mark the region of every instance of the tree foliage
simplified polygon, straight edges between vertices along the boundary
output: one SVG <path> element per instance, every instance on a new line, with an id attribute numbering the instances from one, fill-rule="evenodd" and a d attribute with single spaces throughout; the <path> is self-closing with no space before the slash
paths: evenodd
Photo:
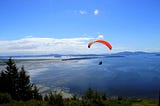
<path id="1" fill-rule="evenodd" d="M 102 97 L 98 92 L 94 92 L 91 88 L 89 88 L 84 95 L 82 101 L 83 106 L 106 106 L 104 102 L 103 101 Z"/>
<path id="2" fill-rule="evenodd" d="M 8 103 L 12 102 L 12 100 L 11 96 L 7 93 L 0 93 L 0 104 Z"/>
<path id="3" fill-rule="evenodd" d="M 6 63 L 7 67 L 6 65 L 6 70 L 2 71 L 0 77 L 0 91 L 2 92 L 9 93 L 12 97 L 14 99 L 18 99 L 18 80 L 19 74 L 18 76 L 19 72 L 18 74 L 18 68 L 17 68 L 15 63 L 10 57 Z"/>
<path id="4" fill-rule="evenodd" d="M 64 104 L 62 96 L 59 92 L 58 94 L 55 92 L 50 92 L 48 96 L 49 100 L 48 101 L 50 106 L 64 106 Z"/>
<path id="5" fill-rule="evenodd" d="M 0 92 L 6 93 L 10 94 L 13 99 L 16 100 L 22 100 L 24 101 L 29 100 L 34 98 L 37 99 L 38 97 L 34 97 L 37 93 L 38 96 L 39 94 L 37 89 L 33 89 L 33 85 L 30 81 L 30 77 L 26 72 L 23 65 L 20 69 L 20 71 L 17 67 L 13 59 L 9 58 L 7 62 L 6 63 L 6 69 L 1 71 L 0 76 Z M 39 95 L 39 99 L 40 97 Z"/>

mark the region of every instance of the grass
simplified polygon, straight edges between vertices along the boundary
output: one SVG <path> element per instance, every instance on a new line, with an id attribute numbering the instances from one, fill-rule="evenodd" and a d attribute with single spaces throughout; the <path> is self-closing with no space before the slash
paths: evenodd
<path id="1" fill-rule="evenodd" d="M 142 101 L 140 102 L 133 102 L 132 106 L 158 106 L 158 100 L 146 99 L 142 99 Z"/>
<path id="2" fill-rule="evenodd" d="M 105 106 L 158 106 L 158 100 L 148 99 L 134 100 L 136 99 L 125 99 L 121 100 L 106 100 L 103 102 L 107 105 Z M 6 104 L 0 104 L 0 106 L 48 106 L 48 102 L 44 101 L 32 100 L 28 101 L 20 101 L 18 102 L 14 101 L 10 103 Z M 68 100 L 64 101 L 64 106 L 75 106 L 73 105 L 78 106 L 83 106 L 80 100 Z"/>

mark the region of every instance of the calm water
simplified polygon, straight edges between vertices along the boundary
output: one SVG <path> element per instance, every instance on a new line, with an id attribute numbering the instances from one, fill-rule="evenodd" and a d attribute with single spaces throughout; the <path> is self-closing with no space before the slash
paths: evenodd
<path id="1" fill-rule="evenodd" d="M 158 91 L 160 87 L 160 56 L 156 56 L 155 54 L 143 54 L 138 55 L 130 55 L 122 57 L 107 57 L 89 58 L 85 59 L 85 58 L 80 56 L 77 58 L 82 58 L 80 59 L 76 59 L 77 57 L 71 57 L 51 58 L 43 60 L 44 59 L 36 59 L 18 60 L 16 61 L 18 65 L 19 66 L 24 65 L 26 70 L 28 71 L 31 77 L 32 82 L 38 84 L 45 86 L 47 89 L 45 90 L 61 89 L 74 93 L 78 93 L 80 94 L 87 90 L 86 89 L 90 87 L 98 91 L 102 92 L 106 92 L 108 95 L 115 96 L 120 95 L 118 96 L 137 97 L 150 97 L 154 98 L 158 97 Z M 103 60 L 103 65 L 98 65 L 99 61 Z M 61 58 L 65 59 L 67 60 L 61 60 L 63 59 Z M 70 59 L 70 58 L 74 58 L 74 59 Z"/>

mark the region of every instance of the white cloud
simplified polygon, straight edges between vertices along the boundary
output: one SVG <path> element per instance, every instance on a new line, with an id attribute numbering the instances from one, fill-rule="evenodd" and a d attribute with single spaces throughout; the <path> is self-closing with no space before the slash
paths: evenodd
<path id="1" fill-rule="evenodd" d="M 87 11 L 83 10 L 81 10 L 78 12 L 82 15 L 88 14 L 87 13 Z"/>
<path id="2" fill-rule="evenodd" d="M 94 15 L 98 15 L 99 14 L 99 10 L 97 9 L 94 10 Z"/>
<path id="3" fill-rule="evenodd" d="M 83 10 L 74 10 L 74 13 L 77 14 L 77 13 L 83 15 L 91 14 L 98 15 L 99 14 L 99 10 L 97 9 L 93 10 L 95 11 Z"/>
<path id="4" fill-rule="evenodd" d="M 56 53 L 61 54 L 87 54 L 102 53 L 106 53 L 106 51 L 102 51 L 100 50 L 104 47 L 99 45 L 94 45 L 92 48 L 88 49 L 88 43 L 96 38 L 87 37 L 73 38 L 67 38 L 59 39 L 51 38 L 47 38 L 29 37 L 24 37 L 26 38 L 16 40 L 6 41 L 0 41 L 0 48 L 1 46 L 0 53 L 1 55 L 10 54 L 48 54 L 52 53 L 52 54 Z M 104 36 L 100 35 L 98 37 L 102 38 Z"/>
<path id="5" fill-rule="evenodd" d="M 138 51 L 136 50 L 143 51 L 159 51 L 160 49 L 158 48 L 141 48 L 135 47 L 135 48 L 128 45 L 119 44 L 118 42 L 113 42 L 109 41 L 112 45 L 113 49 L 111 51 L 103 45 L 97 43 L 95 44 L 90 48 L 88 48 L 88 43 L 93 40 L 98 39 L 104 39 L 104 35 L 100 34 L 98 36 L 94 38 L 92 37 L 87 37 L 69 38 L 61 38 L 63 39 L 49 38 L 31 37 L 32 36 L 28 37 L 28 36 L 21 39 L 13 40 L 0 40 L 0 55 L 7 55 L 32 54 L 94 54 L 107 53 L 111 53 L 123 51 Z"/>
<path id="6" fill-rule="evenodd" d="M 101 34 L 99 35 L 98 35 L 97 39 L 103 39 L 105 37 Z"/>

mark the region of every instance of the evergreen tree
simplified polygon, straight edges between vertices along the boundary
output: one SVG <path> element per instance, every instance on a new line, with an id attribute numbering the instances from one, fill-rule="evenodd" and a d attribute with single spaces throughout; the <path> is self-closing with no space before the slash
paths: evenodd
<path id="1" fill-rule="evenodd" d="M 48 95 L 46 94 L 45 93 L 44 100 L 44 101 L 48 101 L 49 99 Z"/>
<path id="2" fill-rule="evenodd" d="M 32 98 L 32 84 L 30 82 L 30 76 L 26 74 L 26 72 L 24 68 L 24 67 L 23 65 L 20 71 L 19 70 L 18 84 L 18 99 L 20 100 L 24 100 L 24 101 L 28 100 Z"/>
<path id="3" fill-rule="evenodd" d="M 88 88 L 88 89 L 84 95 L 84 97 L 82 98 L 88 99 L 92 99 L 94 96 L 94 91 L 90 88 Z"/>
<path id="4" fill-rule="evenodd" d="M 56 94 L 56 93 L 55 91 L 53 95 L 52 91 L 50 94 L 49 92 L 49 103 L 48 101 L 49 105 L 50 106 L 64 106 L 64 102 L 61 94 Z"/>
<path id="5" fill-rule="evenodd" d="M 84 95 L 83 99 L 82 97 L 82 102 L 83 106 L 105 106 L 105 104 L 104 104 L 102 99 L 101 98 L 100 94 L 98 92 L 94 92 L 91 88 L 89 88 Z"/>
<path id="6" fill-rule="evenodd" d="M 37 86 L 34 86 L 34 88 L 32 92 L 33 96 L 33 99 L 38 100 L 42 100 L 42 96 L 39 92 L 39 88 L 38 90 Z"/>
<path id="7" fill-rule="evenodd" d="M 22 67 L 18 72 L 18 69 L 14 61 L 13 61 L 10 57 L 6 63 L 7 67 L 6 65 L 6 70 L 1 71 L 0 76 L 0 92 L 7 93 L 9 93 L 14 100 L 22 100 L 24 101 L 35 98 L 36 99 L 42 97 L 38 92 L 38 89 L 33 89 L 33 84 L 31 84 L 30 80 L 30 76 L 28 75 L 27 74 L 23 66 Z M 37 95 L 39 96 L 34 96 Z"/>
<path id="8" fill-rule="evenodd" d="M 102 100 L 107 100 L 107 97 L 105 92 L 102 96 Z"/>
<path id="9" fill-rule="evenodd" d="M 7 75 L 3 72 L 5 71 L 1 71 L 0 76 L 0 92 L 5 93 L 10 90 L 7 88 L 9 88 L 8 84 L 9 80 L 6 76 Z"/>
<path id="10" fill-rule="evenodd" d="M 7 65 L 6 70 L 2 71 L 0 77 L 1 75 L 0 81 L 1 79 L 0 84 L 1 82 L 0 86 L 1 85 L 0 91 L 3 92 L 9 93 L 12 97 L 13 99 L 17 99 L 18 91 L 18 82 L 17 84 L 18 78 L 18 68 L 17 68 L 15 63 L 10 57 L 6 63 Z"/>

